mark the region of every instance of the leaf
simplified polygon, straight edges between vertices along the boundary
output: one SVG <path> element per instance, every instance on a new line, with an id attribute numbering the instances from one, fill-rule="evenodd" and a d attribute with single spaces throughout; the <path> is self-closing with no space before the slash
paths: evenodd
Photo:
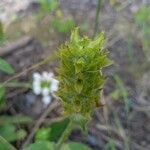
<path id="1" fill-rule="evenodd" d="M 73 19 L 64 20 L 60 20 L 59 18 L 54 20 L 53 19 L 52 25 L 58 32 L 63 33 L 67 33 L 68 32 L 75 27 L 75 23 Z"/>
<path id="2" fill-rule="evenodd" d="M 0 144 L 0 150 L 10 150 L 7 146 L 1 143 Z"/>
<path id="3" fill-rule="evenodd" d="M 41 4 L 42 11 L 46 12 L 50 11 L 53 11 L 57 9 L 58 8 L 58 4 L 57 0 L 39 0 L 40 6 Z"/>
<path id="4" fill-rule="evenodd" d="M 66 128 L 69 122 L 69 119 L 65 119 L 63 120 L 58 122 L 52 123 L 49 127 L 45 128 L 42 128 L 37 131 L 36 135 L 36 139 L 40 140 L 44 140 L 57 141 Z"/>
<path id="5" fill-rule="evenodd" d="M 5 88 L 0 85 L 0 106 L 1 108 L 4 104 L 4 100 L 5 92 Z"/>
<path id="6" fill-rule="evenodd" d="M 41 140 L 49 140 L 50 132 L 51 132 L 51 128 L 41 128 L 40 130 L 39 128 L 36 134 L 36 139 Z"/>
<path id="7" fill-rule="evenodd" d="M 20 140 L 25 138 L 27 134 L 25 130 L 21 129 L 20 130 L 16 132 L 17 137 L 16 141 L 17 139 Z"/>
<path id="8" fill-rule="evenodd" d="M 0 70 L 4 72 L 9 74 L 13 74 L 14 72 L 13 68 L 10 66 L 11 65 L 7 63 L 4 59 L 0 58 Z"/>
<path id="9" fill-rule="evenodd" d="M 69 144 L 65 144 L 62 148 L 61 150 L 91 150 L 91 148 L 90 148 L 84 144 L 75 142 L 70 142 Z"/>
<path id="10" fill-rule="evenodd" d="M 16 126 L 9 124 L 11 125 L 5 125 L 1 127 L 0 128 L 0 135 L 3 137 L 8 141 L 14 141 L 15 138 L 16 140 L 15 127 Z M 10 135 L 11 135 L 11 136 L 10 137 Z"/>
<path id="11" fill-rule="evenodd" d="M 32 144 L 23 150 L 56 150 L 54 148 L 54 144 L 50 142 L 46 141 L 38 141 Z"/>
<path id="12" fill-rule="evenodd" d="M 51 124 L 50 129 L 51 127 L 50 138 L 51 141 L 58 140 L 58 139 L 64 131 L 66 128 L 69 122 L 69 119 L 68 118 L 63 120 L 62 121 Z"/>
<path id="13" fill-rule="evenodd" d="M 0 135 L 6 139 L 6 140 L 10 142 L 22 139 L 26 136 L 26 134 L 25 130 L 21 130 L 23 129 L 16 131 L 16 127 L 14 125 L 10 124 L 6 124 L 0 127 Z"/>

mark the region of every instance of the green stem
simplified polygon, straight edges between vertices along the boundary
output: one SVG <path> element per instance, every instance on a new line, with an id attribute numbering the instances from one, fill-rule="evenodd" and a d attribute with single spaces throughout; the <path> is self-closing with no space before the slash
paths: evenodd
<path id="1" fill-rule="evenodd" d="M 8 142 L 7 143 L 7 139 L 6 141 L 1 135 L 0 138 L 0 143 L 5 145 L 9 150 L 18 150 Z"/>
<path id="2" fill-rule="evenodd" d="M 30 83 L 16 82 L 8 82 L 8 83 L 3 86 L 6 87 L 15 87 L 20 88 L 18 87 L 23 88 L 32 88 L 32 85 Z M 0 88 L 2 84 L 3 83 L 0 83 Z"/>
<path id="3" fill-rule="evenodd" d="M 74 126 L 74 124 L 70 119 L 70 121 L 67 127 L 58 141 L 56 145 L 56 150 L 60 150 L 65 141 L 67 140 Z"/>
<path id="4" fill-rule="evenodd" d="M 103 0 L 98 0 L 98 2 L 96 10 L 95 23 L 94 27 L 93 38 L 97 35 L 96 34 L 98 27 L 98 18 L 99 20 L 100 11 L 102 3 Z"/>

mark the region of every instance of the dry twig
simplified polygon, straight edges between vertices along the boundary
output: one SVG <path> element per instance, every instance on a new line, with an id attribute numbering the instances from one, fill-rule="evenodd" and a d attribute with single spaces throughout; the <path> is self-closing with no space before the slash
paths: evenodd
<path id="1" fill-rule="evenodd" d="M 23 150 L 23 148 L 29 144 L 32 140 L 33 137 L 35 133 L 39 128 L 44 121 L 48 114 L 57 107 L 58 107 L 59 103 L 58 105 L 58 101 L 56 101 L 54 102 L 48 106 L 48 107 L 37 121 L 35 124 L 35 125 L 32 130 L 31 132 L 25 141 L 22 145 L 22 146 L 21 150 Z"/>

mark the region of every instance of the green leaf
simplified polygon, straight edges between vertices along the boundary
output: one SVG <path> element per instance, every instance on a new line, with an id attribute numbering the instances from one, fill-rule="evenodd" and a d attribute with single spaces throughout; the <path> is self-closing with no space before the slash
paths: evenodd
<path id="1" fill-rule="evenodd" d="M 39 0 L 40 6 L 41 4 L 42 11 L 46 12 L 50 11 L 53 11 L 57 9 L 58 8 L 58 4 L 57 0 Z"/>
<path id="2" fill-rule="evenodd" d="M 57 141 L 66 128 L 69 122 L 69 119 L 65 119 L 63 120 L 58 122 L 52 123 L 49 127 L 45 128 L 42 128 L 37 131 L 36 135 L 36 139 L 40 140 L 44 140 Z"/>
<path id="3" fill-rule="evenodd" d="M 51 129 L 52 128 L 41 128 L 40 130 L 39 128 L 36 134 L 36 139 L 39 140 L 48 140 L 50 135 Z"/>
<path id="4" fill-rule="evenodd" d="M 4 100 L 5 92 L 5 88 L 0 85 L 0 107 L 2 107 L 4 105 L 5 101 Z"/>
<path id="5" fill-rule="evenodd" d="M 113 139 L 110 139 L 106 145 L 104 146 L 104 150 L 116 150 L 117 149 L 115 143 Z"/>
<path id="6" fill-rule="evenodd" d="M 84 144 L 75 142 L 70 142 L 69 144 L 65 144 L 62 148 L 61 150 L 91 150 L 91 148 L 90 148 Z"/>
<path id="7" fill-rule="evenodd" d="M 21 129 L 20 130 L 16 132 L 16 138 L 17 136 L 16 141 L 17 139 L 20 140 L 25 138 L 27 134 L 25 130 Z"/>
<path id="8" fill-rule="evenodd" d="M 51 124 L 50 129 L 51 127 L 50 138 L 51 141 L 58 140 L 58 139 L 64 131 L 66 128 L 69 122 L 69 119 L 68 118 L 63 120 L 62 121 Z"/>
<path id="9" fill-rule="evenodd" d="M 1 143 L 0 144 L 0 150 L 10 150 L 7 146 Z"/>
<path id="10" fill-rule="evenodd" d="M 0 58 L 0 70 L 4 72 L 9 74 L 13 74 L 14 72 L 13 68 L 10 66 L 11 65 L 7 63 L 4 59 Z"/>
<path id="11" fill-rule="evenodd" d="M 46 141 L 38 141 L 32 144 L 23 150 L 56 150 L 54 148 L 54 144 L 50 142 Z"/>
<path id="12" fill-rule="evenodd" d="M 15 138 L 16 140 L 15 127 L 15 126 L 10 124 L 9 125 L 5 125 L 0 127 L 0 135 L 3 137 L 8 141 L 14 141 Z M 11 136 L 10 137 L 10 135 L 11 135 Z"/>
<path id="13" fill-rule="evenodd" d="M 52 25 L 58 32 L 62 33 L 66 33 L 70 31 L 75 27 L 75 23 L 73 19 L 64 20 L 60 20 L 60 18 L 53 20 Z"/>
<path id="14" fill-rule="evenodd" d="M 25 130 L 21 130 L 23 129 L 16 131 L 16 127 L 14 125 L 10 124 L 6 124 L 0 127 L 0 135 L 8 141 L 10 142 L 22 139 L 26 136 L 26 134 Z"/>

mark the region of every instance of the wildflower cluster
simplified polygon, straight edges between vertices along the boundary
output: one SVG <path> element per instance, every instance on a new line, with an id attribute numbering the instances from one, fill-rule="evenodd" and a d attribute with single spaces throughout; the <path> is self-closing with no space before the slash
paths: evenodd
<path id="1" fill-rule="evenodd" d="M 42 99 L 45 105 L 48 105 L 51 101 L 52 98 L 50 94 L 52 94 L 52 93 L 57 91 L 58 89 L 58 87 L 59 81 L 53 78 L 54 74 L 53 76 L 53 73 L 43 72 L 42 75 L 36 72 L 36 73 L 33 74 L 33 92 L 37 95 L 38 95 L 42 94 L 43 98 L 44 99 Z"/>
<path id="2" fill-rule="evenodd" d="M 62 99 L 62 103 L 64 107 L 64 110 L 67 115 L 79 114 L 85 118 L 90 118 L 92 110 L 96 107 L 98 106 L 100 98 L 100 92 L 102 88 L 105 81 L 105 78 L 102 73 L 102 68 L 103 68 L 111 64 L 111 62 L 108 58 L 108 52 L 105 50 L 103 48 L 105 41 L 104 34 L 102 33 L 94 40 L 92 40 L 87 37 L 85 37 L 81 38 L 78 33 L 78 29 L 77 29 L 72 32 L 71 36 L 70 41 L 66 43 L 60 47 L 59 55 L 60 59 L 59 75 L 60 87 L 58 92 L 58 96 Z"/>

